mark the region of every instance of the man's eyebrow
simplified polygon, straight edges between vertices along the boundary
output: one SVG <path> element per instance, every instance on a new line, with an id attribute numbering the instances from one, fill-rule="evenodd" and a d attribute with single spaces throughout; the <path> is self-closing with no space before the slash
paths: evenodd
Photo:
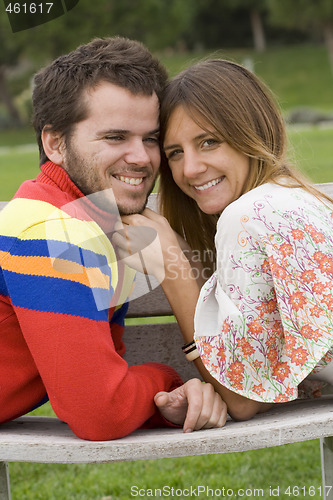
<path id="1" fill-rule="evenodd" d="M 148 132 L 147 135 L 159 135 L 160 133 L 160 129 L 159 127 L 153 130 Z"/>
<path id="2" fill-rule="evenodd" d="M 118 135 L 116 134 L 123 135 L 127 135 L 131 133 L 131 131 L 130 130 L 122 129 L 106 129 L 108 130 L 103 130 L 98 132 L 97 134 L 98 136 L 113 135 Z M 160 131 L 159 127 L 155 129 L 144 134 L 145 135 L 159 135 Z"/>
<path id="3" fill-rule="evenodd" d="M 106 129 L 108 130 L 103 130 L 98 132 L 97 135 L 101 136 L 113 134 L 128 134 L 129 132 L 129 130 L 121 129 Z"/>

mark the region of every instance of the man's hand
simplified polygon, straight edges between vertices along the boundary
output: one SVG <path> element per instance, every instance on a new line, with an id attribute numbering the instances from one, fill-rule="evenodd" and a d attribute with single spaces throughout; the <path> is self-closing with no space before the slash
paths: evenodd
<path id="1" fill-rule="evenodd" d="M 183 424 L 184 433 L 205 428 L 222 427 L 225 423 L 227 416 L 227 407 L 220 395 L 216 392 L 211 384 L 207 383 L 203 383 L 198 379 L 191 379 L 181 386 L 171 392 L 160 392 L 155 395 L 154 401 L 159 410 L 164 417 L 171 422 L 179 425 Z"/>

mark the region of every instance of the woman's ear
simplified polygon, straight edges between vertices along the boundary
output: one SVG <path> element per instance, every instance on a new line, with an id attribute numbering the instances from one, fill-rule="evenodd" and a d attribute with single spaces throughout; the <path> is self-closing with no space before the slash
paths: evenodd
<path id="1" fill-rule="evenodd" d="M 54 163 L 62 167 L 64 161 L 65 149 L 66 151 L 64 138 L 58 131 L 53 131 L 50 127 L 46 125 L 43 129 L 41 134 L 41 138 L 43 145 L 43 147 L 47 157 Z"/>

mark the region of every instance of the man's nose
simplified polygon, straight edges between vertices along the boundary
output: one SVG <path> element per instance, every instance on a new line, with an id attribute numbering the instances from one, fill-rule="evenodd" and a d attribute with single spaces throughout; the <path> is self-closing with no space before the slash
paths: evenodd
<path id="1" fill-rule="evenodd" d="M 133 164 L 141 166 L 144 166 L 150 163 L 150 157 L 147 152 L 144 144 L 141 140 L 134 141 L 129 145 L 129 149 L 125 157 L 125 161 L 129 164 Z"/>

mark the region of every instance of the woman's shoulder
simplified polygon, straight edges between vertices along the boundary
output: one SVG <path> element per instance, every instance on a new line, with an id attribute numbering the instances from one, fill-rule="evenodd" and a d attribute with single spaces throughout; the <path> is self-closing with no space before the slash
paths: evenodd
<path id="1" fill-rule="evenodd" d="M 221 215 L 222 218 L 233 216 L 237 214 L 249 214 L 257 211 L 258 209 L 263 210 L 266 208 L 268 212 L 275 209 L 279 210 L 290 210 L 296 207 L 302 207 L 308 204 L 317 205 L 323 205 L 313 194 L 301 188 L 284 186 L 273 183 L 266 183 L 251 190 L 241 196 L 227 206 Z"/>
<path id="2" fill-rule="evenodd" d="M 265 227 L 269 227 L 270 222 L 274 227 L 274 223 L 281 220 L 281 218 L 290 219 L 288 218 L 296 219 L 298 214 L 300 218 L 307 214 L 313 218 L 315 213 L 321 218 L 326 218 L 328 214 L 327 207 L 313 195 L 304 189 L 279 185 L 274 183 L 267 183 L 253 189 L 246 193 L 226 207 L 219 220 L 217 228 L 220 230 L 231 226 L 231 220 L 233 229 L 236 230 L 246 222 L 246 226 L 253 225 L 263 225 L 260 223 L 265 223 Z"/>

